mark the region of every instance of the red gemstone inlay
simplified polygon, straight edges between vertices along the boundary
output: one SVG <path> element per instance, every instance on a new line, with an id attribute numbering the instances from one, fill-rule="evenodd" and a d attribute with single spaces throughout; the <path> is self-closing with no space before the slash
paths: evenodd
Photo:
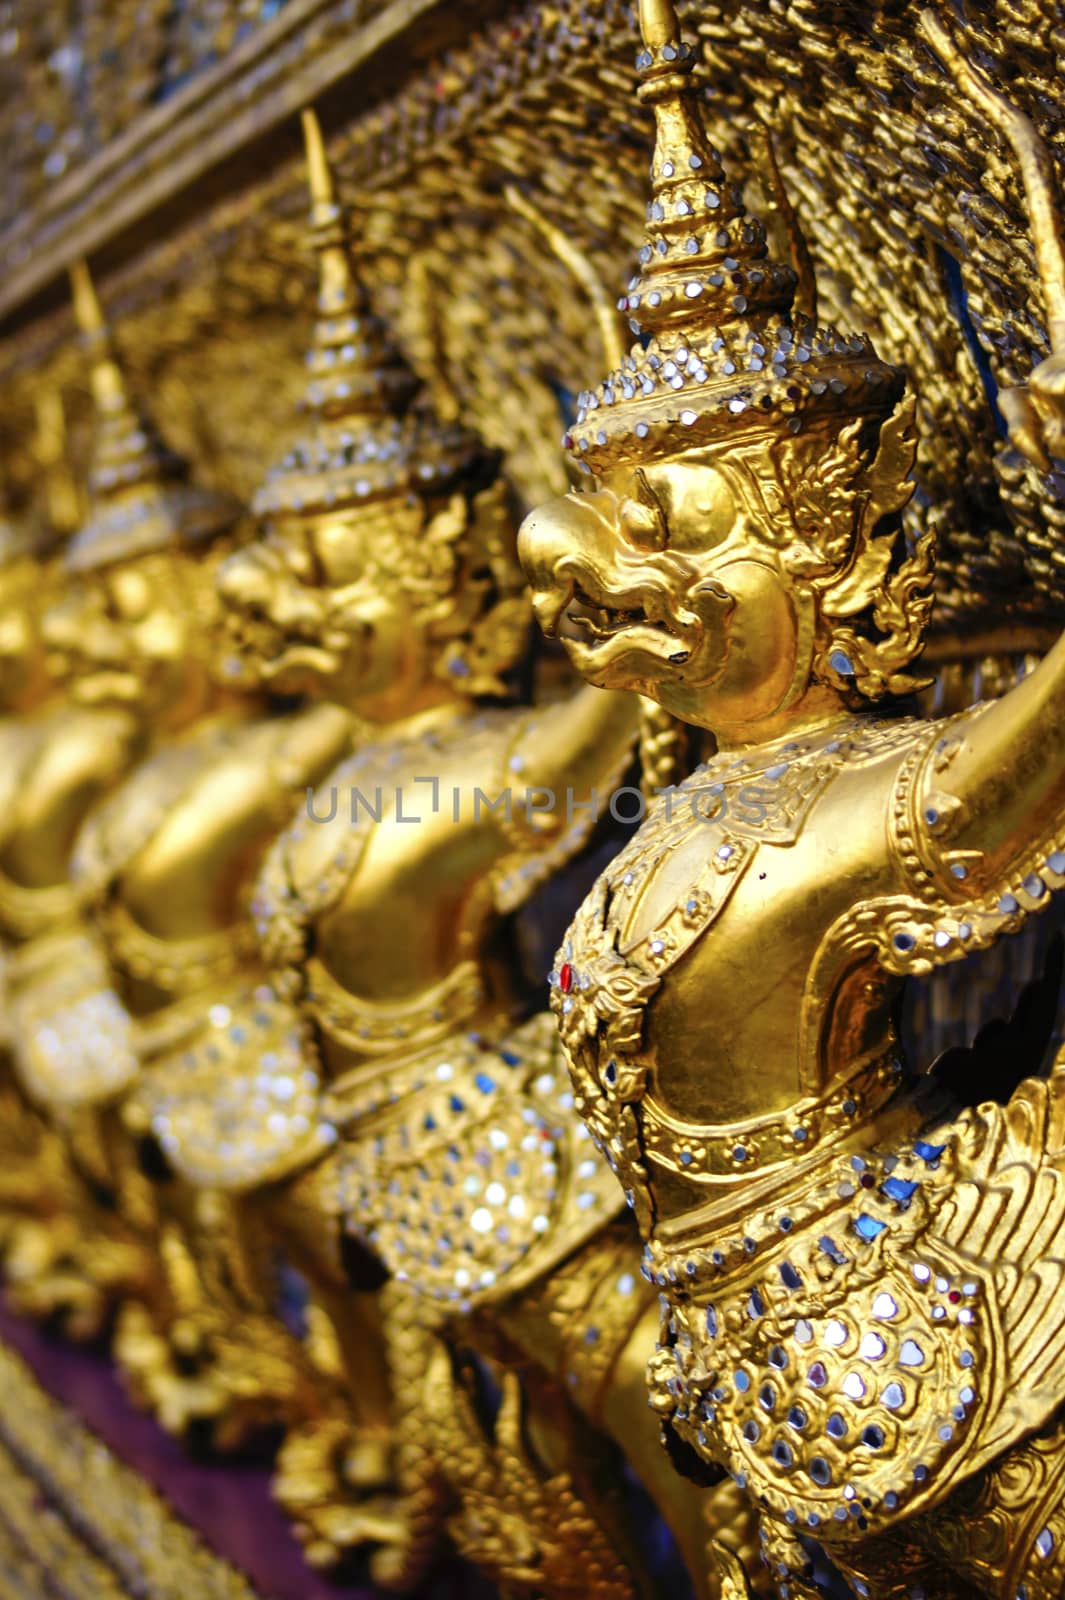
<path id="1" fill-rule="evenodd" d="M 562 965 L 559 972 L 559 985 L 560 989 L 563 994 L 569 994 L 573 986 L 574 972 L 572 966 L 567 962 Z"/>
<path id="2" fill-rule="evenodd" d="M 948 1298 L 951 1304 L 957 1304 L 961 1301 L 962 1297 L 961 1293 L 956 1290 L 949 1292 Z"/>

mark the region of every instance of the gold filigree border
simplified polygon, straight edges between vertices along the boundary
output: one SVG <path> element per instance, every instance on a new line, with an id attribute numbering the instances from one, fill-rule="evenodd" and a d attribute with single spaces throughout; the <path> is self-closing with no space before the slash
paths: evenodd
<path id="1" fill-rule="evenodd" d="M 150 1600 L 261 1600 L 244 1575 L 205 1546 L 199 1537 L 135 1471 L 124 1463 L 90 1430 L 42 1388 L 28 1365 L 0 1342 L 0 1600 L 25 1600 L 34 1579 L 41 1599 L 111 1600 L 134 1595 Z"/>

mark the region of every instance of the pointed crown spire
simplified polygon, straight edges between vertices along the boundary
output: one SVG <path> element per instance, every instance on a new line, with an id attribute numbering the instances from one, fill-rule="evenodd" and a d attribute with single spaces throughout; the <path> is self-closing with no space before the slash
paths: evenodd
<path id="1" fill-rule="evenodd" d="M 82 261 L 70 270 L 75 316 L 89 357 L 95 416 L 95 427 L 88 479 L 89 507 L 88 519 L 72 539 L 64 560 L 71 570 L 84 570 L 160 549 L 211 539 L 234 523 L 241 509 L 232 497 L 188 483 L 188 464 L 165 444 L 146 415 L 139 411 L 132 400 L 86 264 Z"/>
<path id="2" fill-rule="evenodd" d="M 325 417 L 389 415 L 406 407 L 416 391 L 418 382 L 389 338 L 383 323 L 373 315 L 364 289 L 354 273 L 348 237 L 348 221 L 336 198 L 333 176 L 327 160 L 320 124 L 314 110 L 306 109 L 302 115 L 311 202 L 310 233 L 319 264 L 318 312 L 308 364 L 310 376 L 305 402 L 308 411 Z"/>
<path id="3" fill-rule="evenodd" d="M 794 296 L 795 274 L 789 266 L 767 261 L 765 224 L 748 214 L 740 189 L 729 181 L 704 129 L 692 73 L 696 62 L 692 48 L 681 39 L 671 0 L 644 0 L 639 9 L 644 44 L 636 59 L 641 81 L 637 97 L 655 110 L 656 138 L 652 167 L 652 196 L 647 208 L 649 235 L 639 254 L 642 270 L 636 292 L 641 327 L 656 331 L 674 324 L 719 323 L 753 312 L 789 311 Z"/>
<path id="4" fill-rule="evenodd" d="M 441 488 L 485 458 L 484 448 L 471 435 L 412 406 L 420 385 L 372 308 L 355 268 L 349 237 L 349 220 L 338 201 L 318 118 L 312 109 L 302 113 L 311 205 L 309 234 L 318 259 L 317 317 L 307 361 L 309 376 L 302 407 L 311 425 L 270 473 L 252 502 L 257 515 L 308 514 L 362 504 L 379 497 Z"/>
<path id="5" fill-rule="evenodd" d="M 575 427 L 563 439 L 585 471 L 601 474 L 621 459 L 670 454 L 702 442 L 802 427 L 815 415 L 885 415 L 892 410 L 903 389 L 903 374 L 879 360 L 867 338 L 792 320 L 797 278 L 792 268 L 769 257 L 764 223 L 750 214 L 708 139 L 693 77 L 695 54 L 681 37 L 673 0 L 640 0 L 639 100 L 653 108 L 656 126 L 647 235 L 639 253 L 640 270 L 619 303 L 639 340 L 619 369 L 596 390 L 581 394 Z"/>

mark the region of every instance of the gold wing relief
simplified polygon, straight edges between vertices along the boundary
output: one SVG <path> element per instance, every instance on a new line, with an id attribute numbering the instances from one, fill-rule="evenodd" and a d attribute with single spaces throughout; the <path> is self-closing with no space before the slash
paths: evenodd
<path id="1" fill-rule="evenodd" d="M 1003 1108 L 989 1103 L 960 1114 L 951 1131 L 954 1180 L 941 1198 L 933 1229 L 965 1270 L 979 1276 L 986 1287 L 989 1364 L 981 1379 L 993 1401 L 970 1448 L 973 1471 L 991 1461 L 997 1454 L 1047 1422 L 1060 1405 L 1065 1364 L 1060 1335 L 1065 1309 L 1065 1063 L 1057 1062 L 1048 1080 L 1026 1080 Z"/>
<path id="2" fill-rule="evenodd" d="M 555 1406 L 554 1426 L 570 1446 L 562 1452 L 567 1468 L 556 1465 L 560 1436 L 536 1435 L 536 1417 L 517 1371 L 503 1372 L 498 1409 L 493 1420 L 486 1418 L 484 1389 L 474 1368 L 461 1369 L 445 1346 L 439 1346 L 426 1373 L 422 1414 L 453 1497 L 447 1528 L 457 1548 L 498 1584 L 505 1600 L 533 1600 L 545 1594 L 568 1600 L 632 1600 L 641 1590 L 621 1552 L 631 1549 L 631 1541 L 622 1531 L 624 1506 L 596 1447 L 597 1443 L 563 1401 Z"/>
<path id="3" fill-rule="evenodd" d="M 961 90 L 1009 146 L 1023 186 L 1051 353 L 1035 365 L 1025 386 L 1002 390 L 999 398 L 1013 445 L 1040 475 L 1050 473 L 1052 461 L 1065 459 L 1065 262 L 1053 155 L 1029 117 L 1003 95 L 961 50 L 950 21 L 931 7 L 921 12 L 918 27 Z"/>
<path id="4" fill-rule="evenodd" d="M 968 726 L 986 709 L 979 706 L 947 722 L 934 725 L 901 766 L 889 814 L 888 842 L 903 892 L 875 897 L 852 906 L 826 931 L 810 969 L 803 998 L 801 1024 L 802 1058 L 820 1078 L 825 1074 L 820 1062 L 826 1009 L 843 972 L 867 958 L 892 977 L 925 976 L 940 967 L 991 947 L 1001 938 L 1019 933 L 1032 918 L 1047 911 L 1057 890 L 1065 886 L 1065 829 L 1057 822 L 1042 837 L 1026 842 L 1022 857 L 1006 864 L 995 881 L 989 877 L 979 851 L 945 848 L 939 839 L 958 818 L 959 806 L 949 792 L 949 763 Z"/>

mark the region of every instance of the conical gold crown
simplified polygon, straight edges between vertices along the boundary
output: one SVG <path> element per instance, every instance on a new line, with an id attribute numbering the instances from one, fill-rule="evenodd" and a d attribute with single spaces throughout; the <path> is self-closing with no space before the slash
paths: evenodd
<path id="1" fill-rule="evenodd" d="M 619 460 L 670 454 L 700 443 L 783 429 L 797 432 L 819 415 L 885 415 L 895 406 L 905 384 L 902 373 L 880 361 L 867 338 L 792 320 L 796 281 L 792 267 L 769 258 L 764 223 L 750 214 L 708 140 L 692 78 L 695 58 L 681 37 L 672 0 L 640 0 L 639 100 L 652 106 L 657 124 L 647 236 L 639 252 L 640 270 L 620 303 L 640 341 L 619 369 L 596 390 L 581 394 L 576 423 L 563 440 L 585 471 L 601 475 Z"/>
<path id="2" fill-rule="evenodd" d="M 241 509 L 233 498 L 188 482 L 188 464 L 166 446 L 145 414 L 137 409 L 130 396 L 86 265 L 80 262 L 71 272 L 75 314 L 89 356 L 95 413 L 95 427 L 88 481 L 89 517 L 67 548 L 66 563 L 72 570 L 84 570 L 158 549 L 210 539 L 234 523 Z"/>
<path id="3" fill-rule="evenodd" d="M 252 504 L 257 515 L 309 514 L 361 505 L 379 497 L 440 490 L 485 460 L 486 450 L 472 435 L 413 404 L 420 385 L 371 306 L 354 268 L 346 215 L 338 203 L 317 116 L 309 110 L 302 115 L 311 202 L 310 232 L 319 267 L 317 315 L 308 361 L 309 378 L 302 405 L 311 425 L 270 472 Z"/>

